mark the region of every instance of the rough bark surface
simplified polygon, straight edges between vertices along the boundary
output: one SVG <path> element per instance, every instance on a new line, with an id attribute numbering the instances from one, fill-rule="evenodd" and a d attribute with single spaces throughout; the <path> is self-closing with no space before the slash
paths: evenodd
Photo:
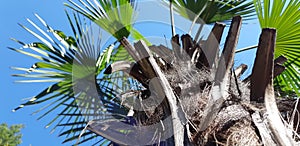
<path id="1" fill-rule="evenodd" d="M 299 107 L 295 99 L 276 99 L 274 95 L 273 83 L 273 77 L 279 75 L 285 68 L 281 65 L 287 60 L 282 56 L 274 60 L 274 52 L 276 33 L 275 29 L 264 29 L 260 37 L 254 66 L 252 74 L 242 82 L 239 78 L 247 68 L 247 65 L 242 65 L 233 71 L 235 48 L 237 44 L 240 28 L 242 23 L 240 15 L 233 18 L 223 51 L 220 58 L 218 54 L 219 50 L 219 43 L 221 39 L 225 25 L 220 23 L 216 23 L 211 32 L 207 40 L 199 43 L 194 40 L 191 36 L 187 35 L 180 36 L 176 34 L 171 40 L 172 44 L 172 48 L 168 48 L 162 45 L 158 46 L 147 46 L 141 41 L 137 42 L 133 47 L 126 39 L 121 40 L 122 44 L 136 62 L 117 62 L 109 66 L 105 72 L 107 74 L 118 71 L 123 71 L 139 81 L 148 91 L 154 90 L 156 94 L 155 99 L 163 101 L 149 115 L 147 111 L 134 111 L 132 118 L 138 123 L 131 129 L 126 129 L 130 131 L 126 136 L 121 132 L 115 129 L 121 129 L 121 127 L 114 127 L 112 123 L 95 122 L 87 127 L 89 130 L 119 144 L 126 145 L 136 144 L 153 145 L 245 145 L 296 145 L 298 139 L 293 131 L 297 126 L 298 119 L 293 107 L 298 111 Z M 156 126 L 153 131 L 145 129 L 145 126 L 151 126 L 156 124 L 160 124 L 160 129 Z M 168 128 L 171 129 L 172 136 L 166 139 L 162 135 L 168 134 Z M 140 100 L 146 100 L 152 96 L 147 95 Z M 169 121 L 165 122 L 168 116 L 171 117 Z M 159 80 L 152 80 L 157 77 Z M 125 138 L 133 137 L 129 140 Z"/>

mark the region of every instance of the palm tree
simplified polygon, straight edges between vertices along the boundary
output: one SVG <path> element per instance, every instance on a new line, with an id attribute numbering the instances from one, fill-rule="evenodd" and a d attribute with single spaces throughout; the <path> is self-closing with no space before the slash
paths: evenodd
<path id="1" fill-rule="evenodd" d="M 96 137 L 100 138 L 96 145 L 110 143 L 106 138 L 113 140 L 109 137 L 104 138 L 98 136 L 93 132 L 89 131 L 82 133 L 93 119 L 108 121 L 117 119 L 127 123 L 132 111 L 131 106 L 126 105 L 122 97 L 126 98 L 138 96 L 149 96 L 149 82 L 137 77 L 138 76 L 147 76 L 138 72 L 134 75 L 129 72 L 130 75 L 136 78 L 129 77 L 126 71 L 121 72 L 111 66 L 116 65 L 135 67 L 133 64 L 135 58 L 130 56 L 124 45 L 124 37 L 127 38 L 131 37 L 137 40 L 143 40 L 149 45 L 151 44 L 134 27 L 134 19 L 136 4 L 135 0 L 109 0 L 99 1 L 81 0 L 77 3 L 69 0 L 70 4 L 65 5 L 75 11 L 72 16 L 66 12 L 71 27 L 73 31 L 73 36 L 68 36 L 64 33 L 49 26 L 40 16 L 36 16 L 46 30 L 46 31 L 30 20 L 27 20 L 39 31 L 37 33 L 22 25 L 22 27 L 41 41 L 40 42 L 28 43 L 24 43 L 18 40 L 14 39 L 23 46 L 23 49 L 10 49 L 35 58 L 41 61 L 36 63 L 29 69 L 25 68 L 15 67 L 14 69 L 27 72 L 24 74 L 17 74 L 13 76 L 29 78 L 36 78 L 33 80 L 24 80 L 19 82 L 50 82 L 54 83 L 40 93 L 15 109 L 15 111 L 26 106 L 47 102 L 48 104 L 35 112 L 45 111 L 38 119 L 42 118 L 55 111 L 60 113 L 45 126 L 48 127 L 54 125 L 53 131 L 58 127 L 64 127 L 59 136 L 66 136 L 65 142 L 76 140 L 81 137 L 77 144 L 83 143 Z M 213 1 L 193 0 L 189 1 L 177 0 L 172 2 L 175 11 L 181 15 L 194 23 L 201 23 L 198 19 L 198 17 L 210 24 L 217 21 L 228 22 L 233 16 L 240 15 L 247 17 L 253 16 L 254 8 L 253 4 L 245 0 L 239 1 Z M 112 43 L 106 46 L 101 46 L 101 36 L 97 35 L 93 37 L 95 33 L 100 34 L 99 30 L 108 32 L 115 38 Z M 96 30 L 85 25 L 94 23 L 102 29 Z M 137 112 L 146 118 L 148 113 L 142 112 Z M 89 20 L 82 21 L 80 14 Z M 201 34 L 201 27 L 200 27 L 197 34 Z M 192 13 L 185 10 L 190 9 Z"/>

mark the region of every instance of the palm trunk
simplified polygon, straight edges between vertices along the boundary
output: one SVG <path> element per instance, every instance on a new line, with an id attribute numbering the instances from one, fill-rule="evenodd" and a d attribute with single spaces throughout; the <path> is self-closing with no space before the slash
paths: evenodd
<path id="1" fill-rule="evenodd" d="M 110 70 L 118 71 L 122 70 L 135 78 L 139 81 L 152 93 L 156 93 L 154 99 L 160 101 L 158 105 L 150 115 L 148 111 L 141 111 L 135 110 L 134 118 L 138 121 L 138 124 L 132 127 L 131 131 L 122 137 L 104 129 L 105 123 L 95 123 L 89 126 L 89 130 L 121 144 L 130 145 L 136 144 L 141 145 L 147 145 L 162 144 L 167 141 L 174 141 L 173 145 L 181 146 L 182 145 L 295 145 L 296 143 L 293 137 L 292 129 L 294 125 L 287 125 L 285 120 L 279 117 L 284 113 L 292 111 L 292 109 L 285 106 L 287 103 L 296 106 L 293 100 L 281 100 L 275 99 L 273 85 L 273 78 L 284 70 L 274 72 L 275 68 L 282 68 L 281 64 L 277 63 L 274 64 L 273 53 L 275 44 L 276 32 L 274 29 L 264 29 L 260 38 L 257 54 L 252 75 L 244 82 L 238 79 L 236 75 L 240 76 L 244 69 L 239 69 L 232 71 L 236 46 L 238 42 L 239 33 L 241 25 L 241 17 L 238 16 L 233 18 L 221 57 L 218 56 L 218 45 L 225 25 L 216 24 L 208 40 L 199 44 L 189 36 L 187 35 L 181 37 L 182 43 L 180 44 L 178 36 L 174 36 L 172 40 L 178 40 L 172 43 L 173 51 L 163 46 L 151 46 L 148 48 L 142 41 L 138 42 L 132 47 L 125 38 L 121 42 L 136 62 L 132 64 L 117 63 L 110 65 Z M 152 95 L 142 100 L 148 100 Z M 242 68 L 246 68 L 244 64 Z M 111 124 L 106 123 L 106 126 Z"/>

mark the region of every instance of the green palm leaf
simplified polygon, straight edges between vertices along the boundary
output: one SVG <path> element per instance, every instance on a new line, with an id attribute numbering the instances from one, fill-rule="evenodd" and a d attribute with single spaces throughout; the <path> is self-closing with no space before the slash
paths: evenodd
<path id="1" fill-rule="evenodd" d="M 300 19 L 300 15 L 299 11 L 300 7 L 300 0 L 292 0 L 288 1 L 284 0 L 278 0 L 274 1 L 266 0 L 254 0 L 254 2 L 261 28 L 268 28 L 266 27 L 276 28 L 277 32 L 276 46 L 275 51 L 275 58 L 281 55 L 285 56 L 288 60 L 284 65 L 286 69 L 283 73 L 276 78 L 274 84 L 277 88 L 279 93 L 286 93 L 281 96 L 290 94 L 290 96 L 300 96 L 300 58 L 300 22 L 299 24 Z"/>
<path id="2" fill-rule="evenodd" d="M 98 25 L 104 30 L 110 33 L 111 34 L 118 40 L 122 39 L 124 37 L 128 37 L 130 34 L 134 39 L 139 40 L 143 40 L 149 44 L 151 43 L 147 40 L 135 29 L 133 27 L 135 15 L 135 7 L 136 3 L 135 0 L 107 0 L 97 1 L 95 0 L 92 2 L 88 0 L 79 0 L 79 3 L 75 3 L 74 1 L 70 0 L 68 1 L 72 4 L 71 5 L 66 3 L 66 6 L 83 15 Z"/>
<path id="3" fill-rule="evenodd" d="M 66 136 L 65 142 L 76 140 L 81 136 L 79 143 L 85 142 L 97 136 L 91 132 L 80 134 L 90 120 L 97 119 L 121 118 L 126 116 L 128 110 L 121 105 L 121 100 L 117 97 L 122 91 L 132 88 L 132 84 L 123 81 L 131 79 L 120 72 L 109 75 L 103 75 L 104 69 L 113 61 L 117 61 L 117 57 L 122 53 L 120 46 L 114 47 L 114 43 L 105 49 L 100 49 L 100 35 L 93 39 L 93 30 L 89 30 L 83 27 L 84 23 L 80 22 L 79 18 L 75 13 L 73 19 L 66 13 L 75 36 L 73 37 L 65 35 L 62 31 L 54 30 L 42 19 L 37 14 L 36 16 L 47 31 L 45 31 L 30 20 L 27 21 L 38 31 L 35 32 L 25 26 L 21 25 L 27 31 L 37 38 L 41 42 L 25 43 L 15 39 L 14 40 L 22 45 L 21 49 L 9 48 L 13 50 L 39 60 L 29 69 L 18 67 L 12 68 L 27 73 L 21 74 L 16 74 L 13 76 L 22 77 L 21 82 L 54 82 L 54 83 L 32 98 L 15 109 L 15 111 L 27 106 L 43 103 L 48 103 L 33 113 L 34 114 L 44 112 L 37 118 L 40 119 L 52 113 L 59 113 L 45 127 L 53 126 L 53 131 L 58 127 L 63 127 L 60 136 Z M 107 140 L 99 136 L 100 139 L 98 144 L 107 143 Z M 122 82 L 122 84 L 117 83 Z"/>
<path id="4" fill-rule="evenodd" d="M 192 21 L 199 18 L 203 19 L 194 21 L 201 24 L 204 23 L 210 24 L 216 22 L 216 21 L 223 22 L 231 20 L 233 16 L 240 15 L 244 17 L 250 17 L 254 15 L 255 10 L 252 2 L 248 2 L 247 0 L 238 0 L 240 1 L 234 0 L 172 0 L 172 3 L 174 7 L 174 10 L 182 16 Z M 164 0 L 164 2 L 169 2 L 169 0 Z"/>

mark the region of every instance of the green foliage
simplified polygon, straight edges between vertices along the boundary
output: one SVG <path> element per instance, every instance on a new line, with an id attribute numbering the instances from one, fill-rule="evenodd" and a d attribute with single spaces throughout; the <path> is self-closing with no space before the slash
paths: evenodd
<path id="1" fill-rule="evenodd" d="M 78 12 L 82 14 L 97 24 L 103 29 L 107 31 L 118 39 L 120 39 L 123 37 L 128 37 L 132 28 L 133 11 L 134 11 L 130 1 L 125 0 L 99 1 L 94 1 L 95 3 L 93 4 L 88 2 L 80 1 L 80 3 L 84 6 L 82 7 L 71 0 L 69 1 L 74 5 L 72 6 L 71 6 L 67 4 L 65 5 L 67 6 Z M 117 6 L 122 6 L 120 7 Z"/>
<path id="2" fill-rule="evenodd" d="M 172 3 L 174 7 L 174 10 L 180 14 L 182 16 L 192 21 L 196 18 L 196 19 L 201 18 L 202 22 L 199 20 L 196 21 L 196 23 L 205 23 L 209 24 L 217 22 L 223 22 L 228 21 L 232 19 L 232 17 L 239 15 L 243 16 L 244 18 L 253 16 L 255 11 L 254 7 L 252 2 L 248 2 L 247 0 L 238 0 L 240 1 L 234 0 L 172 0 Z M 165 2 L 169 2 L 169 0 L 164 0 Z"/>
<path id="3" fill-rule="evenodd" d="M 3 146 L 16 146 L 20 144 L 21 144 L 22 140 L 21 142 L 22 134 L 20 132 L 21 130 L 24 126 L 20 124 L 16 125 L 11 125 L 9 128 L 7 124 L 3 123 L 1 124 L 0 125 L 0 145 Z"/>
<path id="4" fill-rule="evenodd" d="M 300 7 L 300 0 L 292 0 L 288 1 L 284 0 L 278 0 L 274 1 L 268 0 L 254 0 L 254 2 L 261 28 L 265 28 L 269 27 L 272 28 L 276 28 L 277 32 L 276 44 L 275 53 L 275 58 L 281 55 L 285 56 L 289 60 L 283 65 L 287 68 L 282 74 L 275 78 L 274 85 L 278 91 L 278 93 L 281 93 L 281 96 L 295 97 L 296 95 L 300 97 L 300 51 L 300 15 L 299 11 Z"/>
<path id="5" fill-rule="evenodd" d="M 67 16 L 75 37 L 66 35 L 64 32 L 51 28 L 44 20 L 37 15 L 36 16 L 41 23 L 46 29 L 46 31 L 30 20 L 28 20 L 37 31 L 35 32 L 22 24 L 21 26 L 30 33 L 37 38 L 40 42 L 26 43 L 13 39 L 23 46 L 19 49 L 9 48 L 15 51 L 21 53 L 39 60 L 29 69 L 18 67 L 12 68 L 26 73 L 12 75 L 18 77 L 22 77 L 23 80 L 17 82 L 52 82 L 52 84 L 26 102 L 17 107 L 14 111 L 18 110 L 26 106 L 34 105 L 42 103 L 48 103 L 33 113 L 44 112 L 37 118 L 40 119 L 52 113 L 58 113 L 45 127 L 53 126 L 52 132 L 58 127 L 64 127 L 59 136 L 66 136 L 65 142 L 76 140 L 81 136 L 79 144 L 95 138 L 96 134 L 88 131 L 82 135 L 80 135 L 89 121 L 95 119 L 100 119 L 121 118 L 126 116 L 128 110 L 119 104 L 122 102 L 116 96 L 124 89 L 129 89 L 133 85 L 123 80 L 130 80 L 120 72 L 109 76 L 101 74 L 107 66 L 113 61 L 120 59 L 125 59 L 126 55 L 120 53 L 124 52 L 122 48 L 113 44 L 105 48 L 100 46 L 101 37 L 98 35 L 93 35 L 93 32 L 98 30 L 90 30 L 83 27 L 87 22 L 80 22 L 78 17 L 74 14 L 73 19 L 67 12 Z M 99 144 L 107 142 L 104 138 L 100 137 Z M 123 84 L 115 84 L 119 82 Z M 117 58 L 122 56 L 124 58 Z"/>
<path id="6" fill-rule="evenodd" d="M 72 4 L 70 5 L 66 3 L 66 6 L 83 15 L 98 25 L 104 30 L 110 33 L 111 34 L 118 40 L 123 39 L 121 38 L 126 37 L 127 38 L 130 34 L 134 39 L 139 40 L 143 40 L 149 44 L 151 43 L 142 36 L 137 30 L 133 28 L 135 13 L 134 9 L 136 4 L 135 0 L 109 0 L 95 1 L 91 2 L 88 0 L 80 0 L 79 3 L 76 3 L 71 0 L 68 1 Z"/>

